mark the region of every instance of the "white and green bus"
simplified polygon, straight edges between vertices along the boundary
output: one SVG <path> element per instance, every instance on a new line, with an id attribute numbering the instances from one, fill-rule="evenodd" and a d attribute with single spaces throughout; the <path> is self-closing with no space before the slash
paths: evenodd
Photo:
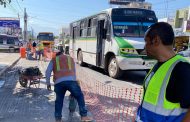
<path id="1" fill-rule="evenodd" d="M 70 53 L 74 54 L 74 58 L 77 58 L 78 62 L 81 66 L 85 64 L 88 64 L 103 68 L 107 71 L 110 77 L 117 78 L 122 75 L 123 70 L 149 70 L 154 62 L 154 60 L 148 58 L 144 49 L 145 44 L 144 39 L 144 35 L 148 27 L 157 21 L 156 15 L 155 15 L 154 11 L 150 10 L 135 8 L 111 8 L 94 15 L 90 16 L 74 22 L 70 24 L 71 41 L 69 47 L 70 49 Z"/>

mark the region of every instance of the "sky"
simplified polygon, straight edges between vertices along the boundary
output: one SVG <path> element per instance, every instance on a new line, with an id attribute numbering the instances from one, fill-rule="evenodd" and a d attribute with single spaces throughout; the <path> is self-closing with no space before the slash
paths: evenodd
<path id="1" fill-rule="evenodd" d="M 97 13 L 102 10 L 109 8 L 114 6 L 109 5 L 109 0 L 12 0 L 11 4 L 6 7 L 0 6 L 0 17 L 18 17 L 18 14 L 19 15 L 21 22 L 21 24 L 20 22 L 22 29 L 24 25 L 23 20 L 24 13 L 24 9 L 25 7 L 28 15 L 28 29 L 29 31 L 33 29 L 35 33 L 37 33 L 43 31 L 54 32 L 56 36 L 57 35 L 59 34 L 59 30 L 63 27 L 69 27 L 69 23 L 84 17 Z M 163 18 L 167 16 L 172 17 L 174 17 L 176 9 L 187 8 L 185 7 L 190 7 L 190 0 L 146 0 L 144 1 L 148 2 L 152 4 L 152 10 L 154 10 L 158 18 Z"/>

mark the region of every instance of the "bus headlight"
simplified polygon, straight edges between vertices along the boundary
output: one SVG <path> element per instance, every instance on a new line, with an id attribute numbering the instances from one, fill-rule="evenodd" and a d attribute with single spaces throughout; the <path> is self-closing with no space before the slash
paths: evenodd
<path id="1" fill-rule="evenodd" d="M 136 50 L 133 48 L 120 48 L 120 52 L 122 53 L 129 54 L 138 54 Z"/>

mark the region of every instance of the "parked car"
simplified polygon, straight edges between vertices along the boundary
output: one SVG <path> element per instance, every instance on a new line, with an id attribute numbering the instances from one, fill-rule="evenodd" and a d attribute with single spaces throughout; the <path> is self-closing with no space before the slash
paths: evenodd
<path id="1" fill-rule="evenodd" d="M 18 51 L 19 47 L 20 47 L 19 44 L 19 40 L 17 36 L 15 36 L 4 34 L 0 34 L 0 50 L 6 50 L 10 52 L 14 52 Z"/>

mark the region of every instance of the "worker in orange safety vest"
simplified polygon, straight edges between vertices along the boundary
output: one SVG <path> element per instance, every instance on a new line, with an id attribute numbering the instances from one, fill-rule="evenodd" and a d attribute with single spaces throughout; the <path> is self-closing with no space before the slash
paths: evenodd
<path id="1" fill-rule="evenodd" d="M 56 122 L 62 122 L 62 114 L 63 102 L 65 94 L 67 90 L 71 92 L 72 96 L 77 100 L 81 117 L 81 121 L 89 122 L 92 121 L 92 118 L 87 116 L 87 110 L 85 106 L 85 103 L 83 94 L 79 85 L 77 82 L 76 78 L 75 63 L 73 59 L 69 56 L 68 55 L 64 55 L 63 52 L 59 52 L 55 55 L 57 56 L 51 60 L 47 68 L 46 73 L 46 77 L 47 89 L 50 90 L 51 90 L 50 80 L 51 74 L 52 71 L 54 75 L 54 90 L 56 94 L 55 107 L 55 112 L 54 114 Z"/>

